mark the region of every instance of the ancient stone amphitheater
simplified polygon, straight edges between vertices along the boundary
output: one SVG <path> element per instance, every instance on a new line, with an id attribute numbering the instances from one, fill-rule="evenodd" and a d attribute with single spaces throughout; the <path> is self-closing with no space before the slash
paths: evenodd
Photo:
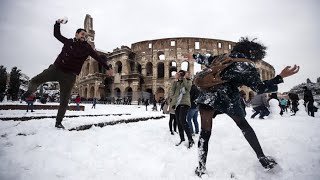
<path id="1" fill-rule="evenodd" d="M 77 79 L 74 89 L 75 94 L 79 93 L 81 97 L 88 99 L 95 98 L 100 99 L 113 98 L 119 98 L 130 97 L 134 102 L 140 98 L 157 99 L 164 98 L 168 95 L 173 79 L 173 69 L 181 69 L 190 71 L 192 75 L 195 73 L 195 67 L 199 71 L 201 67 L 192 60 L 188 60 L 188 54 L 196 52 L 216 54 L 221 54 L 230 52 L 235 42 L 217 39 L 186 37 L 174 37 L 170 38 L 147 40 L 131 44 L 131 47 L 123 46 L 116 48 L 111 52 L 97 51 L 107 56 L 111 59 L 110 63 L 114 66 L 114 76 L 113 80 L 105 74 L 105 69 L 99 65 L 96 61 L 89 57 L 84 64 L 81 72 Z M 260 73 L 262 80 L 269 79 L 275 76 L 275 71 L 273 66 L 264 61 L 259 61 L 256 65 Z M 87 31 L 89 36 L 88 41 L 94 47 L 94 40 L 95 32 L 93 29 L 92 19 L 90 15 L 86 15 L 84 23 L 84 27 Z M 253 91 L 246 87 L 241 87 L 241 91 L 246 94 L 247 100 L 253 96 Z"/>

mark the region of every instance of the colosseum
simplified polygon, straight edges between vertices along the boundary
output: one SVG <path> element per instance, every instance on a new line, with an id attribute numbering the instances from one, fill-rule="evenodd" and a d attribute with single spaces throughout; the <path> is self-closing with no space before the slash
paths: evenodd
<path id="1" fill-rule="evenodd" d="M 170 90 L 171 84 L 174 79 L 174 69 L 179 70 L 188 70 L 192 76 L 195 72 L 195 65 L 199 71 L 201 67 L 192 60 L 188 60 L 188 54 L 198 52 L 205 54 L 208 53 L 216 55 L 230 52 L 235 42 L 216 39 L 185 37 L 170 38 L 147 40 L 131 44 L 131 48 L 127 46 L 123 46 L 116 48 L 111 52 L 105 52 L 97 49 L 97 53 L 106 55 L 110 59 L 109 63 L 113 65 L 114 75 L 112 79 L 105 74 L 105 69 L 96 61 L 90 57 L 86 60 L 78 77 L 74 89 L 74 93 L 79 93 L 81 97 L 88 99 L 94 98 L 101 99 L 130 97 L 134 102 L 141 98 L 156 99 L 165 98 L 168 94 Z M 255 64 L 260 73 L 262 80 L 269 79 L 275 76 L 275 71 L 273 66 L 264 61 L 260 61 Z M 95 32 L 93 29 L 93 20 L 90 15 L 86 15 L 84 22 L 84 28 L 88 33 L 88 41 L 94 48 L 94 40 Z M 239 89 L 246 94 L 246 99 L 250 99 L 255 94 L 249 88 L 244 86 Z"/>

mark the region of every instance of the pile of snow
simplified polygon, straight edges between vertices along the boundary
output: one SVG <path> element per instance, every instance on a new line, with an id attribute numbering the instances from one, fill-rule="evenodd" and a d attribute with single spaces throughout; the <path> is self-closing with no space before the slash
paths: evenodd
<path id="1" fill-rule="evenodd" d="M 110 126 L 102 128 L 95 127 L 85 131 L 67 131 L 54 129 L 54 119 L 31 120 L 22 122 L 14 121 L 0 121 L 0 179 L 30 180 L 57 179 L 79 180 L 114 179 L 148 180 L 153 179 L 171 179 L 184 180 L 191 179 L 200 180 L 194 174 L 194 170 L 197 165 L 197 146 L 187 149 L 185 144 L 178 147 L 174 145 L 180 140 L 178 134 L 172 136 L 169 131 L 168 123 L 169 117 L 165 119 Z M 252 109 L 248 107 L 247 112 L 247 119 L 255 130 L 266 155 L 271 155 L 276 158 L 279 164 L 277 171 L 265 172 L 259 163 L 254 153 L 233 121 L 227 115 L 220 115 L 215 118 L 209 149 L 207 166 L 209 177 L 205 176 L 201 179 L 215 179 L 223 180 L 227 179 L 250 180 L 320 180 L 320 116 L 317 112 L 315 118 L 307 116 L 290 116 L 290 113 L 286 113 L 281 117 L 271 118 L 266 116 L 264 120 L 248 118 L 252 115 Z M 105 121 L 117 119 L 164 115 L 160 112 L 146 111 L 144 106 L 126 105 L 97 105 L 96 109 L 91 109 L 91 104 L 86 104 L 86 111 L 68 111 L 66 115 L 77 114 L 99 114 L 128 113 L 132 115 L 118 116 L 84 117 L 74 118 L 65 118 L 63 124 L 67 127 L 98 121 Z M 22 111 L 8 111 L 0 110 L 0 117 L 17 116 L 23 116 L 30 115 Z M 32 115 L 54 115 L 57 111 L 49 110 L 38 110 Z M 193 138 L 198 141 L 198 134 Z M 236 178 L 231 178 L 232 173 Z"/>

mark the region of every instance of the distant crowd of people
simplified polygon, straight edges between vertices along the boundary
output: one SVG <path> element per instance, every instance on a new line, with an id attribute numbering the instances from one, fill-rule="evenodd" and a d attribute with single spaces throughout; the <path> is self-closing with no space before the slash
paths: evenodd
<path id="1" fill-rule="evenodd" d="M 285 98 L 278 98 L 276 93 L 271 93 L 268 98 L 267 94 L 258 94 L 255 96 L 253 98 L 250 102 L 248 102 L 252 107 L 255 112 L 254 113 L 251 117 L 251 118 L 255 118 L 255 116 L 259 114 L 259 119 L 264 119 L 264 117 L 269 115 L 270 113 L 270 108 L 269 101 L 272 99 L 276 99 L 279 103 L 280 111 L 280 115 L 282 115 L 286 112 L 292 112 L 291 116 L 294 116 L 299 110 L 298 106 L 299 104 L 299 99 L 300 101 L 298 94 L 294 93 L 289 93 L 287 97 Z M 303 99 L 305 109 L 299 109 L 303 111 L 306 109 L 308 115 L 314 117 L 315 112 L 317 112 L 318 108 L 313 104 L 315 104 L 313 96 L 311 90 L 306 86 L 303 87 L 304 92 Z"/>

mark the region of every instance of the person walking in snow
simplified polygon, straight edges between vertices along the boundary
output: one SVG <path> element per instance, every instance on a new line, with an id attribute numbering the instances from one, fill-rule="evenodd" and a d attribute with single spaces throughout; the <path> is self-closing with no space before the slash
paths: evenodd
<path id="1" fill-rule="evenodd" d="M 264 154 L 254 131 L 245 118 L 245 113 L 240 101 L 240 94 L 238 87 L 245 85 L 258 93 L 258 94 L 263 93 L 273 92 L 277 90 L 277 84 L 282 83 L 284 78 L 295 74 L 299 71 L 299 67 L 295 65 L 292 67 L 288 66 L 283 69 L 281 73 L 271 80 L 261 81 L 259 73 L 254 63 L 259 60 L 264 59 L 266 47 L 247 38 L 241 38 L 239 42 L 234 47 L 230 54 L 226 54 L 215 56 L 210 56 L 198 54 L 194 54 L 193 57 L 197 63 L 206 65 L 207 69 L 204 70 L 196 75 L 195 80 L 195 84 L 202 89 L 197 101 L 199 108 L 201 119 L 201 131 L 198 143 L 199 160 L 199 164 L 195 171 L 196 175 L 200 177 L 206 173 L 206 163 L 208 151 L 208 145 L 211 134 L 212 126 L 212 119 L 216 117 L 216 115 L 224 113 L 233 119 L 236 124 L 241 130 L 244 136 L 256 154 L 263 167 L 267 169 L 272 168 L 276 163 L 274 160 Z"/>
<path id="2" fill-rule="evenodd" d="M 74 85 L 77 76 L 80 72 L 85 60 L 90 56 L 96 60 L 107 70 L 107 75 L 112 75 L 112 68 L 108 66 L 106 62 L 108 57 L 104 56 L 99 56 L 95 50 L 92 47 L 86 40 L 87 33 L 85 29 L 78 29 L 75 34 L 75 37 L 69 39 L 61 35 L 60 28 L 60 24 L 63 23 L 63 20 L 59 19 L 55 22 L 54 29 L 54 35 L 62 44 L 63 42 L 63 47 L 61 52 L 56 59 L 54 63 L 49 66 L 49 67 L 39 74 L 31 79 L 29 83 L 28 90 L 22 95 L 22 99 L 24 99 L 37 90 L 37 87 L 42 84 L 49 81 L 58 81 L 60 85 L 60 103 L 56 119 L 55 128 L 65 128 L 61 123 L 64 117 L 68 104 L 71 93 L 72 88 Z"/>
<path id="3" fill-rule="evenodd" d="M 97 99 L 95 98 L 93 98 L 93 102 L 92 109 L 95 109 L 97 103 Z"/>
<path id="4" fill-rule="evenodd" d="M 294 93 L 290 93 L 288 94 L 290 101 L 291 99 L 291 107 L 293 114 L 290 116 L 293 116 L 297 114 L 295 113 L 299 110 L 298 108 L 299 102 L 298 104 L 299 99 L 298 95 Z"/>
<path id="5" fill-rule="evenodd" d="M 80 111 L 80 107 L 81 99 L 80 95 L 78 94 L 75 99 L 75 102 L 77 106 L 77 111 Z"/>
<path id="6" fill-rule="evenodd" d="M 283 98 L 281 98 L 280 101 L 279 100 L 281 110 L 280 115 L 282 116 L 284 112 L 287 112 L 287 100 Z"/>
<path id="7" fill-rule="evenodd" d="M 305 86 L 303 87 L 304 91 L 304 104 L 307 108 L 308 114 L 309 115 L 313 117 L 314 117 L 314 108 L 315 110 L 313 103 L 314 103 L 314 99 L 312 93 L 312 91 L 307 88 L 309 87 Z"/>
<path id="8" fill-rule="evenodd" d="M 36 95 L 33 93 L 28 97 L 26 99 L 27 107 L 27 111 L 26 111 L 27 113 L 30 108 L 31 112 L 34 112 L 34 107 L 33 103 L 34 103 L 36 99 Z"/>

